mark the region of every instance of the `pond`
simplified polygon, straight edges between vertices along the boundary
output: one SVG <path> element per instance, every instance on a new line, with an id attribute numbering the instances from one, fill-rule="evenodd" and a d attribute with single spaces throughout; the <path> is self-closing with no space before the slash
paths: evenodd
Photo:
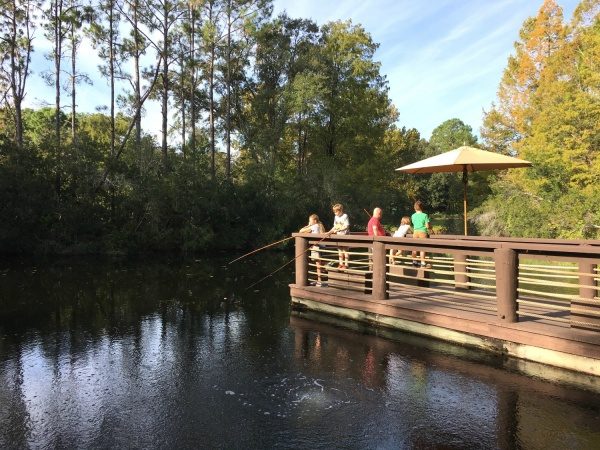
<path id="1" fill-rule="evenodd" d="M 501 358 L 407 334 L 390 333 L 290 311 L 289 282 L 293 279 L 292 264 L 254 287 L 246 288 L 290 259 L 287 253 L 261 254 L 228 266 L 226 257 L 180 261 L 156 256 L 144 261 L 72 260 L 49 263 L 6 261 L 0 263 L 0 448 L 333 448 L 600 448 L 600 393 L 596 390 L 555 383 L 522 374 Z"/>

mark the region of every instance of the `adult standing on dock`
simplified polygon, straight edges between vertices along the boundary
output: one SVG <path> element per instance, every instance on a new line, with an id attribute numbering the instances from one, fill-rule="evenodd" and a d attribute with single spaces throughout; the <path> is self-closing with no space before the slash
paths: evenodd
<path id="1" fill-rule="evenodd" d="M 386 233 L 382 225 L 381 226 L 382 209 L 378 207 L 376 207 L 373 212 L 373 214 L 367 225 L 367 232 L 369 236 L 385 236 Z"/>

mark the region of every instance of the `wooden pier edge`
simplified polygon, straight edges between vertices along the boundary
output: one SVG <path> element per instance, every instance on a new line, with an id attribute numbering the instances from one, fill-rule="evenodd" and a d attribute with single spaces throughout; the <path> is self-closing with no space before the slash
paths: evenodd
<path id="1" fill-rule="evenodd" d="M 538 331 L 522 328 L 517 324 L 463 317 L 459 320 L 444 314 L 426 313 L 408 310 L 390 305 L 384 300 L 378 301 L 367 301 L 350 296 L 328 295 L 320 291 L 291 284 L 290 288 L 292 307 L 296 309 L 307 310 L 326 314 L 340 318 L 430 337 L 453 343 L 577 372 L 600 377 L 600 342 L 596 342 L 595 335 L 590 341 L 578 338 L 584 335 L 567 330 L 565 336 L 552 336 L 545 333 L 543 327 Z"/>

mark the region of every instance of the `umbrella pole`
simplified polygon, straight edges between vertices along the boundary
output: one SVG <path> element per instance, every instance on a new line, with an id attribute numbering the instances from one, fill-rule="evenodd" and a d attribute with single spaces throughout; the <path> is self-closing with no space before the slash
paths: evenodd
<path id="1" fill-rule="evenodd" d="M 463 184 L 464 188 L 463 193 L 463 204 L 464 226 L 464 235 L 466 236 L 468 235 L 467 226 L 467 193 L 468 175 L 467 168 L 465 164 L 463 167 Z"/>

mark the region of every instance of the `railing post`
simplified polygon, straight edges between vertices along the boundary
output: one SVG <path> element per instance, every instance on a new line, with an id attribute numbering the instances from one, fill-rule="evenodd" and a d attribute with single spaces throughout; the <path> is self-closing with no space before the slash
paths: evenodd
<path id="1" fill-rule="evenodd" d="M 498 319 L 507 322 L 517 322 L 518 318 L 517 313 L 517 298 L 518 276 L 518 256 L 515 250 L 506 248 L 496 248 L 494 252 L 496 279 L 497 313 Z"/>
<path id="2" fill-rule="evenodd" d="M 386 271 L 386 265 L 387 259 L 386 254 L 385 243 L 376 241 L 373 244 L 372 256 L 373 264 L 372 293 L 373 298 L 379 300 L 388 298 L 387 290 Z"/>
<path id="3" fill-rule="evenodd" d="M 467 271 L 467 256 L 464 254 L 454 254 L 454 273 L 455 289 L 466 289 L 470 288 L 466 284 L 470 280 L 466 273 Z"/>
<path id="4" fill-rule="evenodd" d="M 577 311 L 571 311 L 570 317 L 571 327 L 587 329 L 597 331 L 600 329 L 600 317 L 594 314 L 600 314 L 600 307 L 598 306 L 572 300 L 571 303 L 571 309 L 575 307 Z M 594 287 L 596 286 L 595 277 L 595 271 L 596 265 L 593 261 L 585 260 L 581 260 L 578 267 L 579 275 L 579 297 L 584 300 L 593 300 L 596 295 L 599 295 Z M 589 311 L 590 315 L 585 313 Z"/>
<path id="5" fill-rule="evenodd" d="M 308 249 L 309 247 L 307 238 L 299 236 L 295 236 L 295 264 L 296 286 L 308 286 Z"/>

